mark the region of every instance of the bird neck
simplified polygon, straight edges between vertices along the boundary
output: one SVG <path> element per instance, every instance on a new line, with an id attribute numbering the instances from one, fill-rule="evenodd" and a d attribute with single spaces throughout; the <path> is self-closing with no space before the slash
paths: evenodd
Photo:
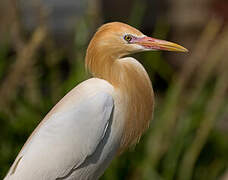
<path id="1" fill-rule="evenodd" d="M 95 77 L 103 79 L 111 83 L 118 92 L 121 92 L 122 101 L 126 112 L 125 115 L 125 124 L 121 141 L 120 149 L 120 153 L 130 145 L 137 143 L 140 138 L 142 134 L 149 126 L 149 122 L 152 117 L 154 100 L 152 87 L 151 82 L 145 70 L 142 65 L 132 58 L 126 58 L 114 59 L 117 57 L 99 56 L 98 55 L 99 59 L 93 56 L 93 59 L 86 59 L 86 66 Z"/>
<path id="2" fill-rule="evenodd" d="M 109 82 L 112 84 L 116 84 L 115 80 L 114 80 L 116 72 L 116 70 L 119 71 L 117 67 L 119 65 L 116 62 L 117 57 L 113 55 L 112 56 L 108 55 L 110 56 L 106 55 L 109 53 L 102 51 L 100 51 L 94 48 L 89 46 L 88 50 L 87 51 L 85 65 L 87 70 L 95 77 L 107 80 Z"/>

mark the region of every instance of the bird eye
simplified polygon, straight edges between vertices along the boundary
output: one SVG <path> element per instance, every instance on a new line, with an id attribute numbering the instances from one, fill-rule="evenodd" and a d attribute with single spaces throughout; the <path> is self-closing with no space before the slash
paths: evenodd
<path id="1" fill-rule="evenodd" d="M 128 42 L 128 43 L 132 41 L 131 40 L 134 38 L 132 36 L 128 34 L 129 35 L 125 35 L 124 38 L 124 40 Z"/>

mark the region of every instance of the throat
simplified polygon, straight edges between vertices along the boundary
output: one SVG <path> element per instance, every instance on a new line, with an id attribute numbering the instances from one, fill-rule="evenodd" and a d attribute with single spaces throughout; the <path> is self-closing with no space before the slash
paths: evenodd
<path id="1" fill-rule="evenodd" d="M 154 96 L 151 82 L 144 68 L 139 62 L 132 58 L 125 58 L 120 60 L 121 68 L 121 72 L 119 72 L 119 78 L 118 87 L 122 93 L 125 98 L 126 106 L 126 111 L 125 124 L 122 138 L 121 143 L 120 152 L 124 150 L 129 146 L 136 144 L 139 140 L 144 131 L 149 127 L 149 123 L 152 118 L 153 111 L 154 105 Z"/>
<path id="2" fill-rule="evenodd" d="M 117 60 L 111 57 L 106 57 L 98 56 L 103 58 L 95 59 L 86 59 L 86 65 L 90 71 L 95 77 L 103 79 L 107 81 L 113 85 L 115 89 L 121 93 L 122 100 L 120 101 L 124 103 L 125 111 L 125 124 L 122 136 L 121 141 L 119 152 L 121 152 L 127 148 L 130 145 L 137 143 L 145 130 L 149 127 L 149 123 L 152 118 L 153 111 L 154 105 L 154 96 L 152 87 L 151 82 L 144 68 L 139 62 L 134 59 L 129 57 L 123 58 Z"/>
<path id="3" fill-rule="evenodd" d="M 134 144 L 138 142 L 141 136 L 145 130 L 149 127 L 149 123 L 152 118 L 152 116 L 154 105 L 154 96 L 152 87 L 151 82 L 144 68 L 139 62 L 132 58 L 127 57 L 117 60 L 110 61 L 110 59 L 102 63 L 102 68 L 100 64 L 101 71 L 97 71 L 93 72 L 96 77 L 106 80 L 113 85 L 115 89 L 118 89 L 121 94 L 122 99 L 126 108 L 125 111 L 125 124 L 121 140 L 120 153 L 129 146 Z M 109 63 L 106 62 L 109 61 Z"/>

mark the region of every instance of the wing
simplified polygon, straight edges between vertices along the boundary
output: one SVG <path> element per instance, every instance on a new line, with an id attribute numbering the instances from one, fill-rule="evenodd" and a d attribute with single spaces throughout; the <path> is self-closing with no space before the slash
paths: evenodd
<path id="1" fill-rule="evenodd" d="M 6 178 L 13 179 L 54 179 L 66 176 L 74 169 L 81 165 L 87 157 L 93 154 L 104 136 L 110 121 L 111 121 L 114 104 L 112 96 L 105 92 L 99 92 L 90 96 L 84 94 L 85 98 L 81 98 L 81 102 L 62 112 L 55 112 L 39 127 L 26 144 L 25 146 L 18 156 L 15 162 L 11 168 Z"/>

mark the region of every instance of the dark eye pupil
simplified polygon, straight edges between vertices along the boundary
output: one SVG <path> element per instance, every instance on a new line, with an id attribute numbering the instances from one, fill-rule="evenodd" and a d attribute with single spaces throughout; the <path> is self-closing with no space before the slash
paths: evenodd
<path id="1" fill-rule="evenodd" d="M 129 42 L 133 39 L 132 38 L 130 35 L 126 35 L 124 39 Z"/>

